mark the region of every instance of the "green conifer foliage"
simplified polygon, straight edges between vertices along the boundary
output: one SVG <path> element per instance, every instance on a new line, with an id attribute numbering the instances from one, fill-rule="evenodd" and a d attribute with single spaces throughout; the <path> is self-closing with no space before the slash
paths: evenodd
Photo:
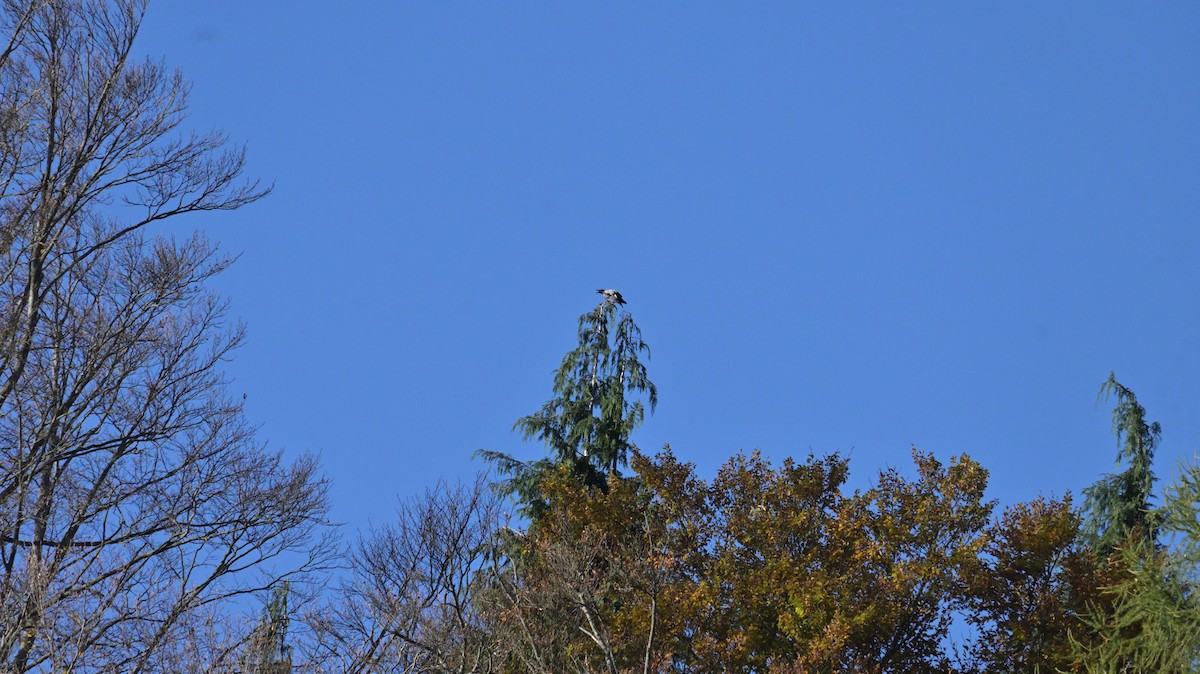
<path id="1" fill-rule="evenodd" d="M 1098 636 L 1087 645 L 1074 642 L 1075 651 L 1088 673 L 1105 674 L 1112 672 L 1154 672 L 1164 674 L 1192 674 L 1200 671 L 1200 513 L 1200 467 L 1191 463 L 1182 465 L 1180 476 L 1166 492 L 1163 504 L 1159 511 L 1163 542 L 1156 544 L 1147 540 L 1132 540 L 1120 546 L 1115 555 L 1117 563 L 1123 571 L 1106 590 L 1112 597 L 1112 607 L 1106 611 L 1094 611 L 1085 618 L 1090 629 Z"/>
<path id="2" fill-rule="evenodd" d="M 649 356 L 649 349 L 630 313 L 609 301 L 604 301 L 592 310 L 579 317 L 577 346 L 565 355 L 554 378 L 553 395 L 539 410 L 518 420 L 515 425 L 526 439 L 540 439 L 546 446 L 551 456 L 537 461 L 522 462 L 508 454 L 481 450 L 477 454 L 496 464 L 500 472 L 510 476 L 504 487 L 515 495 L 527 515 L 536 519 L 545 506 L 540 487 L 542 479 L 555 467 L 565 465 L 588 486 L 606 488 L 608 475 L 615 474 L 628 463 L 631 447 L 630 434 L 644 421 L 647 403 L 652 413 L 657 403 L 657 390 L 640 358 Z"/>
<path id="3" fill-rule="evenodd" d="M 1117 466 L 1126 465 L 1125 471 L 1105 475 L 1093 485 L 1084 490 L 1085 499 L 1084 510 L 1086 514 L 1085 531 L 1097 551 L 1105 556 L 1132 535 L 1152 542 L 1158 538 L 1158 517 L 1151 503 L 1155 479 L 1152 467 L 1154 451 L 1161 434 L 1159 423 L 1146 423 L 1146 409 L 1138 402 L 1134 393 L 1116 380 L 1111 372 L 1110 377 L 1101 387 L 1100 398 L 1106 400 L 1115 395 L 1118 401 L 1113 411 L 1113 430 L 1118 442 Z"/>
<path id="4" fill-rule="evenodd" d="M 280 585 L 276 586 L 264 611 L 262 620 L 251 635 L 243 661 L 243 671 L 252 674 L 288 674 L 292 673 L 291 647 L 285 643 L 289 624 L 289 615 L 287 602 L 290 588 L 288 581 L 283 581 Z"/>
<path id="5" fill-rule="evenodd" d="M 1132 392 L 1110 375 L 1101 390 L 1101 397 L 1116 395 L 1118 401 L 1113 413 L 1113 428 L 1119 443 L 1118 465 L 1127 465 L 1123 472 L 1106 475 L 1085 491 L 1086 532 L 1095 551 L 1107 561 L 1110 580 L 1104 589 L 1111 603 L 1106 607 L 1097 607 L 1083 619 L 1095 637 L 1088 645 L 1072 639 L 1075 654 L 1088 673 L 1128 672 L 1189 673 L 1200 671 L 1200 552 L 1196 543 L 1200 528 L 1196 511 L 1200 498 L 1200 478 L 1195 467 L 1186 464 L 1178 481 L 1168 490 L 1161 509 L 1152 507 L 1154 477 L 1152 463 L 1161 432 L 1159 424 L 1145 422 L 1145 411 Z"/>

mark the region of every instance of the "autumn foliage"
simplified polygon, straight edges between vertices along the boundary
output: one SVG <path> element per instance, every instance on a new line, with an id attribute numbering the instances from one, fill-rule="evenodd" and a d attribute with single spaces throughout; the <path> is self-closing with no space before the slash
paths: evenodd
<path id="1" fill-rule="evenodd" d="M 657 456 L 633 455 L 630 476 L 610 475 L 606 489 L 590 487 L 564 467 L 543 483 L 550 510 L 531 526 L 512 553 L 508 608 L 495 616 L 524 671 L 890 672 L 1054 671 L 1073 662 L 1069 633 L 1083 629 L 1080 617 L 1097 591 L 1093 558 L 1074 543 L 1080 522 L 1068 499 L 1021 504 L 992 519 L 993 504 L 984 498 L 987 470 L 965 455 L 946 463 L 913 449 L 911 468 L 882 470 L 869 490 L 845 490 L 850 461 L 837 454 L 772 465 L 758 453 L 732 457 L 712 480 L 705 480 L 667 448 Z M 963 638 L 951 629 L 966 625 L 973 634 Z"/>
<path id="2" fill-rule="evenodd" d="M 649 352 L 629 315 L 606 302 L 580 318 L 580 346 L 563 358 L 552 398 L 537 416 L 517 422 L 527 432 L 533 418 L 551 457 L 528 463 L 494 451 L 481 453 L 509 477 L 496 485 L 529 517 L 525 530 L 505 529 L 485 580 L 480 621 L 490 626 L 502 672 L 562 672 L 939 673 L 1147 671 L 1145 663 L 1174 663 L 1168 671 L 1192 671 L 1168 654 L 1200 643 L 1200 620 L 1160 620 L 1163 601 L 1186 614 L 1198 593 L 1183 579 L 1193 567 L 1168 566 L 1169 550 L 1155 540 L 1161 528 L 1194 512 L 1174 500 L 1176 517 L 1166 519 L 1150 507 L 1151 459 L 1159 428 L 1147 422 L 1134 394 L 1110 377 L 1101 394 L 1118 396 L 1113 425 L 1126 467 L 1085 492 L 1085 508 L 1076 509 L 1071 494 L 1010 505 L 1000 511 L 986 496 L 988 471 L 965 453 L 945 461 L 913 448 L 910 465 L 880 470 L 864 488 L 849 490 L 850 460 L 837 452 L 772 463 L 758 452 L 734 455 L 708 480 L 667 448 L 653 456 L 638 451 L 627 438 L 643 417 L 637 394 L 654 390 L 638 357 Z M 621 359 L 611 357 L 624 342 L 638 346 Z M 599 423 L 617 414 L 628 423 Z"/>

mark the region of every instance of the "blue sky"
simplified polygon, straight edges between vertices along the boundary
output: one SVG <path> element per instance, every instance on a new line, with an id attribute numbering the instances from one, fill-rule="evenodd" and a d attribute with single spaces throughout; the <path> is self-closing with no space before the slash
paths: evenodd
<path id="1" fill-rule="evenodd" d="M 598 287 L 620 288 L 653 351 L 650 372 L 660 391 L 660 407 L 634 439 L 650 451 L 667 443 L 708 476 L 733 452 L 758 448 L 772 458 L 838 450 L 852 452 L 855 487 L 884 466 L 907 466 L 911 445 L 945 458 L 965 451 L 992 471 L 990 495 L 1005 503 L 1081 489 L 1114 466 L 1108 405 L 1095 403 L 1098 388 L 1112 369 L 1165 428 L 1157 466 L 1161 477 L 1200 448 L 1200 9 L 1197 3 L 424 3 L 401 0 L 346 3 L 212 0 L 202 3 L 154 3 L 143 28 L 141 49 L 178 67 L 194 82 L 191 125 L 224 130 L 248 147 L 251 173 L 277 185 L 271 198 L 233 214 L 211 214 L 173 226 L 203 228 L 242 258 L 219 282 L 251 337 L 228 371 L 265 439 L 292 452 L 318 451 L 334 484 L 335 518 L 357 527 L 390 519 L 398 498 L 483 467 L 470 456 L 479 447 L 538 457 L 510 428 L 549 397 L 552 372 L 573 343 L 576 317 L 596 304 Z"/>

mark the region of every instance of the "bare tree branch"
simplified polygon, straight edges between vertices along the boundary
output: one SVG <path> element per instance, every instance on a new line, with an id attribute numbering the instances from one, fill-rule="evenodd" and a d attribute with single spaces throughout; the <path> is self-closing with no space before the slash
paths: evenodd
<path id="1" fill-rule="evenodd" d="M 486 674 L 500 670 L 497 648 L 479 612 L 478 599 L 483 575 L 501 518 L 499 500 L 482 475 L 473 484 L 439 485 L 421 497 L 404 502 L 399 509 L 396 521 L 377 530 L 360 541 L 351 558 L 349 576 L 340 587 L 332 603 L 311 612 L 305 617 L 313 636 L 306 648 L 309 666 L 320 671 L 353 672 L 430 672 L 464 674 Z"/>
<path id="2" fill-rule="evenodd" d="M 326 566 L 335 546 L 325 519 L 328 487 L 310 456 L 290 463 L 258 442 L 238 403 L 227 398 L 220 367 L 242 340 L 242 329 L 225 317 L 226 303 L 207 288 L 207 281 L 230 264 L 203 236 L 152 236 L 150 225 L 187 213 L 240 208 L 269 191 L 241 178 L 245 156 L 218 134 L 181 134 L 187 106 L 187 83 L 160 63 L 130 58 L 147 0 L 3 0 L 0 7 L 0 611 L 0 671 L 134 672 L 176 670 L 181 652 L 220 663 L 236 650 L 238 627 L 222 619 L 218 606 Z"/>

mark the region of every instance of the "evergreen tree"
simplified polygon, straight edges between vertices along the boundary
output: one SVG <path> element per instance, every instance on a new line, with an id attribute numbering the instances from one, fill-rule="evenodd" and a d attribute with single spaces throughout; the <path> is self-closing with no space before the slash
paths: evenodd
<path id="1" fill-rule="evenodd" d="M 1086 645 L 1074 643 L 1075 650 L 1087 671 L 1102 674 L 1119 671 L 1191 674 L 1200 671 L 1200 519 L 1197 515 L 1197 506 L 1200 502 L 1200 466 L 1185 464 L 1176 483 L 1166 491 L 1162 507 L 1156 511 L 1165 544 L 1158 545 L 1148 540 L 1135 540 L 1119 547 L 1117 560 L 1124 572 L 1106 589 L 1112 597 L 1112 607 L 1106 611 L 1093 611 L 1086 619 L 1089 627 L 1098 637 Z"/>
<path id="2" fill-rule="evenodd" d="M 1158 518 L 1151 503 L 1155 479 L 1152 467 L 1154 451 L 1161 434 L 1159 423 L 1146 423 L 1146 410 L 1137 400 L 1133 392 L 1117 381 L 1113 372 L 1101 388 L 1099 398 L 1106 400 L 1115 395 L 1118 401 L 1113 411 L 1113 431 L 1120 447 L 1116 461 L 1119 468 L 1124 462 L 1127 466 L 1123 472 L 1104 475 L 1098 482 L 1084 490 L 1085 531 L 1097 552 L 1105 556 L 1128 538 L 1134 536 L 1152 542 L 1158 538 Z"/>
<path id="3" fill-rule="evenodd" d="M 528 516 L 535 519 L 546 509 L 540 485 L 543 479 L 551 470 L 564 465 L 589 487 L 605 488 L 609 474 L 619 474 L 620 467 L 627 465 L 631 448 L 630 435 L 644 420 L 647 408 L 640 398 L 644 395 L 652 413 L 657 403 L 657 389 L 647 376 L 647 369 L 640 359 L 643 354 L 649 357 L 649 349 L 631 315 L 607 298 L 594 309 L 580 316 L 578 326 L 578 346 L 565 355 L 554 378 L 553 395 L 539 410 L 518 420 L 514 426 L 527 439 L 538 438 L 548 447 L 550 456 L 536 461 L 522 462 L 505 453 L 482 450 L 477 454 L 496 464 L 501 472 L 509 476 L 503 487 L 515 496 Z"/>
<path id="4" fill-rule="evenodd" d="M 1200 622 L 1197 601 L 1200 591 L 1197 585 L 1196 523 L 1197 483 L 1195 469 L 1187 468 L 1178 485 L 1169 492 L 1161 510 L 1152 506 L 1154 478 L 1152 467 L 1155 447 L 1161 435 L 1160 425 L 1145 422 L 1146 413 L 1132 392 L 1110 375 L 1101 390 L 1101 397 L 1118 396 L 1113 413 L 1113 428 L 1119 442 L 1118 466 L 1125 462 L 1125 471 L 1104 476 L 1085 492 L 1085 535 L 1101 559 L 1107 558 L 1111 580 L 1104 588 L 1111 604 L 1096 608 L 1083 618 L 1096 637 L 1089 645 L 1072 640 L 1076 655 L 1087 672 L 1159 672 L 1166 674 L 1197 672 L 1200 661 Z M 1177 544 L 1167 546 L 1172 534 Z M 1160 540 L 1164 530 L 1169 536 Z"/>
<path id="5" fill-rule="evenodd" d="M 251 635 L 243 661 L 243 671 L 247 674 L 290 674 L 292 670 L 291 655 L 291 648 L 286 642 L 289 619 L 288 607 L 289 583 L 284 581 L 275 587 L 264 611 L 262 619 Z"/>

